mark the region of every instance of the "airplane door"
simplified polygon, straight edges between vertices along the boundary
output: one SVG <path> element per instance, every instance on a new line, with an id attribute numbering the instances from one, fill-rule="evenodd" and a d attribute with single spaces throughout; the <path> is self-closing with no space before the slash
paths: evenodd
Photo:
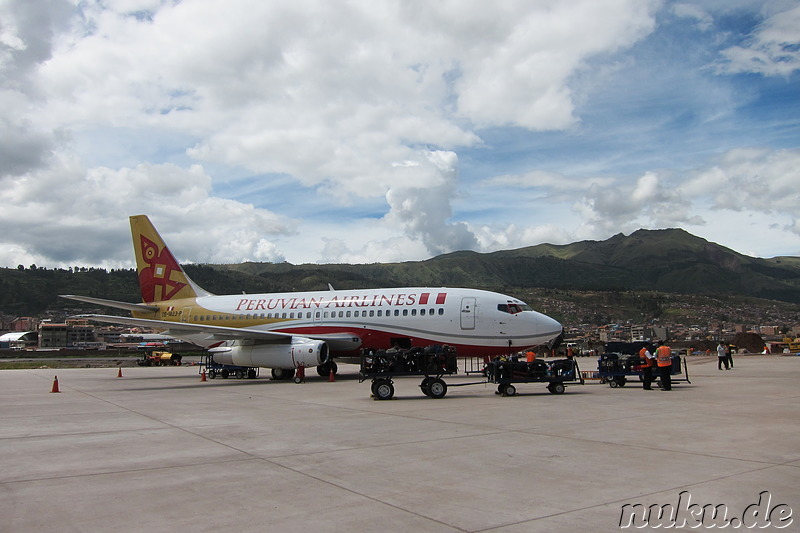
<path id="1" fill-rule="evenodd" d="M 475 329 L 476 319 L 475 317 L 476 297 L 463 297 L 461 304 L 460 319 L 461 329 L 468 330 Z"/>
<path id="2" fill-rule="evenodd" d="M 192 307 L 184 307 L 181 314 L 181 322 L 187 323 L 190 322 L 190 318 Z"/>

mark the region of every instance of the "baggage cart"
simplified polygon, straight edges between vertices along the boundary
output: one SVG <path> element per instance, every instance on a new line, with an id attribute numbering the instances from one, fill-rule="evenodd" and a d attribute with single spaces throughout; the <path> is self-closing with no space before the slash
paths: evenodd
<path id="1" fill-rule="evenodd" d="M 643 380 L 644 361 L 637 355 L 633 355 L 614 352 L 601 354 L 598 360 L 598 373 L 601 383 L 606 383 L 613 388 L 624 387 L 630 379 L 634 377 L 641 381 Z M 685 359 L 673 353 L 670 371 L 672 384 L 683 382 L 691 384 L 688 373 L 688 367 Z M 653 366 L 653 381 L 660 383 L 659 370 L 658 366 Z"/>
<path id="2" fill-rule="evenodd" d="M 245 379 L 243 378 L 253 379 L 257 378 L 259 374 L 259 368 L 255 367 L 221 364 L 215 362 L 210 354 L 203 356 L 200 365 L 200 373 L 206 372 L 209 379 L 214 379 L 219 376 L 226 380 L 229 377 L 234 377 L 238 379 Z"/>
<path id="3" fill-rule="evenodd" d="M 510 358 L 498 358 L 488 363 L 486 367 L 486 374 L 488 382 L 498 384 L 496 393 L 505 396 L 512 396 L 516 394 L 516 384 L 525 383 L 546 383 L 548 391 L 553 394 L 564 394 L 567 384 L 585 384 L 576 360 L 570 358 L 551 361 L 536 360 L 529 362 L 520 360 L 516 357 Z"/>
<path id="4" fill-rule="evenodd" d="M 395 392 L 393 378 L 407 376 L 424 376 L 419 386 L 425 396 L 437 399 L 443 398 L 447 392 L 447 385 L 442 376 L 457 373 L 456 352 L 452 347 L 444 346 L 431 346 L 424 348 L 377 350 L 365 350 L 361 356 L 361 364 L 359 374 L 359 383 L 370 379 L 372 396 L 376 400 L 388 400 L 393 397 Z"/>

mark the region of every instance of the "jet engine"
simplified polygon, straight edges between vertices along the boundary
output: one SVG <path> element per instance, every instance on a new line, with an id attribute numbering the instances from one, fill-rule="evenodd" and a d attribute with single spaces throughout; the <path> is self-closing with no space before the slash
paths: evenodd
<path id="1" fill-rule="evenodd" d="M 286 368 L 296 368 L 302 365 L 306 367 L 319 366 L 329 361 L 329 352 L 327 344 L 323 341 L 297 337 L 293 337 L 290 343 L 277 343 L 273 341 L 262 341 L 250 339 L 227 341 L 221 345 L 210 349 L 214 361 L 219 364 L 224 364 L 251 367 Z"/>

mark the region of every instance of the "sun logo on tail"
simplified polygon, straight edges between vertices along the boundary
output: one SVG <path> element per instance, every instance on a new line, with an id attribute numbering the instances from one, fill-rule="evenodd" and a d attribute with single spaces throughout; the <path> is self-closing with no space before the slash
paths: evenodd
<path id="1" fill-rule="evenodd" d="M 182 278 L 182 271 L 174 257 L 166 247 L 159 250 L 157 244 L 143 236 L 140 236 L 142 255 L 145 265 L 139 273 L 139 278 L 143 301 L 150 302 L 169 300 L 188 284 L 172 279 L 173 273 L 178 273 Z"/>

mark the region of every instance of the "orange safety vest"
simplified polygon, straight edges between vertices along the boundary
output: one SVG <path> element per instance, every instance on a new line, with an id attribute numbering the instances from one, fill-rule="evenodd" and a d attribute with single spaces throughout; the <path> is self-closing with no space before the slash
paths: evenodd
<path id="1" fill-rule="evenodd" d="M 647 349 L 648 348 L 644 347 L 639 351 L 639 357 L 644 361 L 642 366 L 649 367 L 653 366 L 653 360 L 649 358 L 646 357 Z"/>
<path id="2" fill-rule="evenodd" d="M 671 352 L 671 348 L 665 345 L 661 345 L 656 351 L 656 355 L 657 363 L 659 367 L 664 367 L 672 365 Z"/>

